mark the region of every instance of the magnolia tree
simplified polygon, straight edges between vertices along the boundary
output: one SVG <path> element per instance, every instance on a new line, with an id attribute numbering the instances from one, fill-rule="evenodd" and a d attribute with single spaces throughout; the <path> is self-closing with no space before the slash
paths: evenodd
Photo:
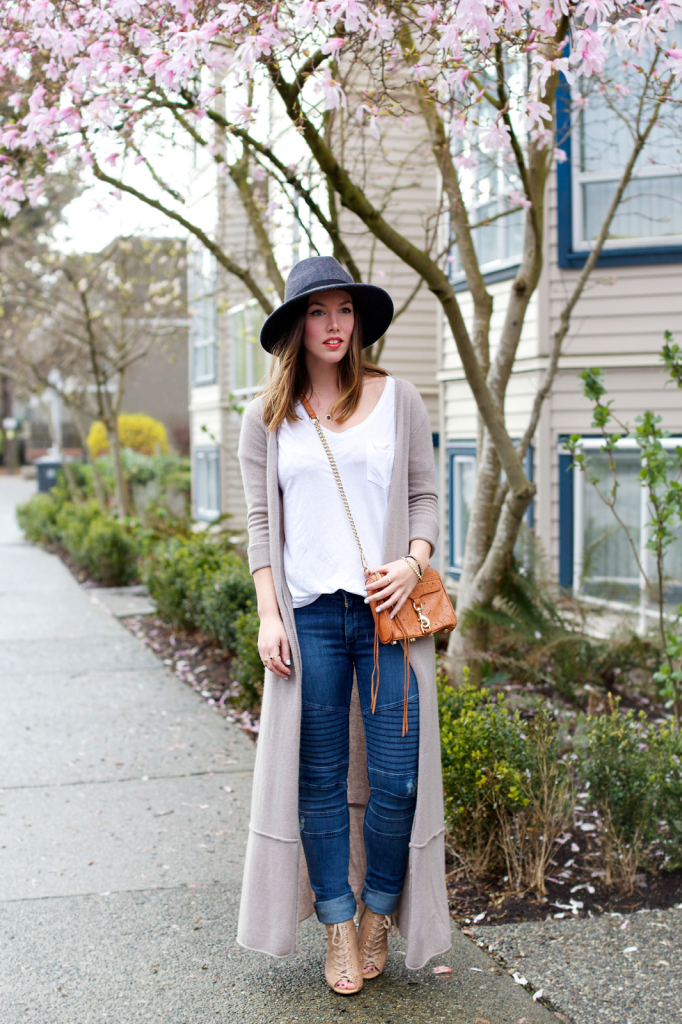
<path id="1" fill-rule="evenodd" d="M 77 154 L 94 177 L 160 211 L 197 238 L 269 313 L 284 288 L 277 205 L 288 204 L 313 253 L 323 243 L 359 281 L 358 228 L 405 263 L 437 298 L 452 334 L 479 413 L 478 474 L 458 598 L 458 612 L 492 601 L 535 489 L 524 470 L 524 456 L 536 430 L 542 403 L 550 391 L 573 310 L 594 267 L 643 150 L 666 119 L 673 125 L 682 60 L 674 40 L 682 6 L 669 0 L 639 5 L 619 0 L 460 0 L 456 3 L 301 0 L 283 3 L 107 0 L 19 0 L 5 7 L 0 39 L 0 60 L 14 113 L 3 123 L 0 204 L 10 218 L 25 202 L 39 202 L 44 180 L 25 171 L 27 150 L 47 153 L 44 177 L 70 153 Z M 626 141 L 621 177 L 610 194 L 583 270 L 576 274 L 549 346 L 549 360 L 520 441 L 514 442 L 504 422 L 505 397 L 529 304 L 542 272 L 547 185 L 554 161 L 565 157 L 557 130 L 557 99 L 562 81 L 575 94 L 575 109 L 585 109 L 593 93 L 616 120 Z M 169 149 L 200 148 L 234 184 L 255 241 L 258 262 L 241 261 L 191 214 L 183 184 L 169 179 Z M 390 157 L 397 130 L 417 133 L 424 161 L 436 169 L 442 194 L 424 221 L 423 239 L 404 231 L 391 199 L 377 193 L 375 169 Z M 492 298 L 481 271 L 475 232 L 502 216 L 522 218 L 519 268 L 509 290 L 499 341 L 491 345 Z M 452 283 L 453 257 L 471 295 L 474 316 L 467 323 Z M 494 213 L 476 214 L 485 198 L 500 200 Z M 453 651 L 468 641 L 457 631 Z"/>

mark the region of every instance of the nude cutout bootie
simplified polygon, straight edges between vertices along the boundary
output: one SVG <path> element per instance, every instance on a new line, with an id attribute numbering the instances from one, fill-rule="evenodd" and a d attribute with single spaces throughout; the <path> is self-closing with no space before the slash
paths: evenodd
<path id="1" fill-rule="evenodd" d="M 325 975 L 328 986 L 337 994 L 350 995 L 359 992 L 363 986 L 363 975 L 357 945 L 357 934 L 354 921 L 351 919 L 340 923 L 326 925 L 328 940 Z"/>
<path id="2" fill-rule="evenodd" d="M 385 968 L 388 952 L 388 935 L 392 925 L 391 916 L 377 914 L 365 907 L 363 914 L 360 921 L 358 937 L 358 949 L 362 968 L 362 972 L 364 980 L 370 980 L 379 976 Z"/>

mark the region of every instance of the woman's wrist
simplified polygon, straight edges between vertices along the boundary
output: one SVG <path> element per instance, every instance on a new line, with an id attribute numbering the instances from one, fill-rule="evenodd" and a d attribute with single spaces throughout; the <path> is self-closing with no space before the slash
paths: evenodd
<path id="1" fill-rule="evenodd" d="M 431 545 L 425 540 L 415 538 L 411 541 L 409 551 L 409 556 L 413 558 L 418 562 L 422 573 L 428 568 L 431 551 Z"/>
<path id="2" fill-rule="evenodd" d="M 419 560 L 413 555 L 409 554 L 405 556 L 402 556 L 402 560 L 411 568 L 420 582 L 424 574 L 423 573 Z"/>
<path id="3" fill-rule="evenodd" d="M 258 615 L 261 622 L 275 621 L 279 622 L 281 619 L 279 609 L 275 609 L 267 608 L 262 610 L 258 606 Z"/>

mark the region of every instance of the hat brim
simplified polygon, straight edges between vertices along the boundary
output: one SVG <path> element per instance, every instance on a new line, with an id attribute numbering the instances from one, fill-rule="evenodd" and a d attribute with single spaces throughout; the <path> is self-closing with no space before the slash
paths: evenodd
<path id="1" fill-rule="evenodd" d="M 394 313 L 394 304 L 389 294 L 379 286 L 358 283 L 340 284 L 331 286 L 313 286 L 279 306 L 265 321 L 261 329 L 260 340 L 261 345 L 267 352 L 271 353 L 282 335 L 289 329 L 300 314 L 307 306 L 306 299 L 317 292 L 334 289 L 347 291 L 353 298 L 356 313 L 360 315 L 363 331 L 363 348 L 369 347 L 385 334 L 391 324 Z"/>

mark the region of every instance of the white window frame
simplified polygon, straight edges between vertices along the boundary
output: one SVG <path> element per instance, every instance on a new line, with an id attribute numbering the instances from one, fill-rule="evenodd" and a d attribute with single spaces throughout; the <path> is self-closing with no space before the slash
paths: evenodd
<path id="1" fill-rule="evenodd" d="M 462 496 L 461 491 L 461 477 L 458 467 L 465 464 L 472 464 L 476 474 L 477 462 L 475 451 L 471 455 L 465 454 L 455 454 L 451 462 L 454 473 L 453 487 L 452 489 L 454 508 L 452 512 L 453 516 L 453 542 L 452 563 L 453 567 L 460 571 L 462 570 L 466 539 L 466 534 L 464 530 L 460 513 Z"/>
<path id="2" fill-rule="evenodd" d="M 195 249 L 190 253 L 189 264 L 189 294 L 191 377 L 193 387 L 216 383 L 217 379 L 217 301 L 216 297 L 217 277 L 217 265 L 213 255 Z M 198 332 L 195 325 L 200 321 L 203 327 L 205 320 L 204 314 L 197 316 L 193 312 L 193 307 L 202 306 L 207 302 L 212 303 L 211 323 L 214 329 L 207 335 Z M 202 374 L 197 373 L 198 353 L 201 351 L 210 351 L 209 369 Z M 209 262 L 208 278 L 204 272 L 197 272 L 196 265 L 198 257 Z M 202 286 L 200 290 L 196 287 L 196 281 L 200 281 Z"/>
<path id="3" fill-rule="evenodd" d="M 584 594 L 581 589 L 584 548 L 584 488 L 591 486 L 579 466 L 573 466 L 573 479 L 573 591 L 582 601 L 639 615 L 640 630 L 644 631 L 647 618 L 656 618 L 658 613 L 655 609 L 648 607 L 645 577 L 640 573 L 635 577 L 619 577 L 620 582 L 639 585 L 640 597 L 638 606 Z M 648 500 L 646 488 L 642 486 L 640 490 L 640 540 L 638 553 L 640 564 L 646 567 L 649 557 L 649 552 L 646 545 L 649 538 L 649 527 Z M 604 440 L 600 437 L 587 437 L 582 439 L 581 448 L 586 452 L 603 450 Z M 616 450 L 639 451 L 639 446 L 634 439 L 624 438 L 616 442 Z M 682 442 L 682 437 L 661 438 L 661 444 L 664 449 L 674 451 Z M 606 582 L 612 578 L 592 577 L 593 582 Z"/>
<path id="4" fill-rule="evenodd" d="M 195 518 L 201 521 L 213 521 L 220 516 L 221 495 L 220 464 L 220 450 L 216 447 L 203 446 L 194 450 Z M 208 476 L 212 469 L 215 465 L 216 508 L 199 505 L 200 494 L 199 481 L 199 463 L 201 459 L 205 460 L 207 475 L 207 487 L 208 485 Z"/>
<path id="5" fill-rule="evenodd" d="M 590 172 L 581 170 L 581 148 L 579 140 L 580 132 L 580 112 L 573 100 L 577 93 L 575 86 L 571 90 L 571 134 L 574 141 L 571 147 L 572 228 L 572 241 L 573 251 L 588 252 L 593 248 L 593 241 L 583 238 L 584 212 L 583 205 L 583 184 L 612 182 L 618 185 L 623 169 L 609 172 Z M 678 246 L 682 243 L 682 234 L 670 235 L 632 236 L 604 240 L 603 250 L 614 250 Z M 667 177 L 682 177 L 682 164 L 648 167 L 643 163 L 644 151 L 640 156 L 632 174 L 632 180 L 650 180 Z"/>
<path id="6" fill-rule="evenodd" d="M 230 307 L 227 312 L 231 363 L 232 373 L 231 371 L 232 393 L 235 397 L 251 398 L 262 387 L 262 383 L 254 381 L 252 346 L 247 346 L 246 350 L 247 362 L 247 380 L 251 382 L 242 387 L 237 387 L 235 371 L 236 367 L 235 352 L 236 339 L 234 335 L 232 316 L 248 308 L 253 308 L 259 306 L 255 299 Z M 266 371 L 270 368 L 271 357 L 270 353 L 264 353 Z"/>
<path id="7" fill-rule="evenodd" d="M 493 202 L 498 207 L 493 216 L 509 206 L 509 199 L 503 194 L 497 194 L 486 199 L 482 198 L 473 203 L 466 204 L 470 223 L 476 224 L 481 216 L 479 211 Z M 486 275 L 513 268 L 518 267 L 523 257 L 523 247 L 518 253 L 488 261 L 479 265 L 480 272 Z M 475 246 L 479 231 L 494 229 L 497 233 L 497 249 L 501 250 L 504 237 L 503 233 L 508 227 L 510 217 L 521 210 L 510 213 L 506 216 L 501 216 L 489 226 L 476 228 L 472 232 L 472 236 Z M 451 278 L 454 282 L 465 281 L 465 272 L 462 268 L 452 271 Z M 451 251 L 458 254 L 457 245 L 453 242 Z"/>

